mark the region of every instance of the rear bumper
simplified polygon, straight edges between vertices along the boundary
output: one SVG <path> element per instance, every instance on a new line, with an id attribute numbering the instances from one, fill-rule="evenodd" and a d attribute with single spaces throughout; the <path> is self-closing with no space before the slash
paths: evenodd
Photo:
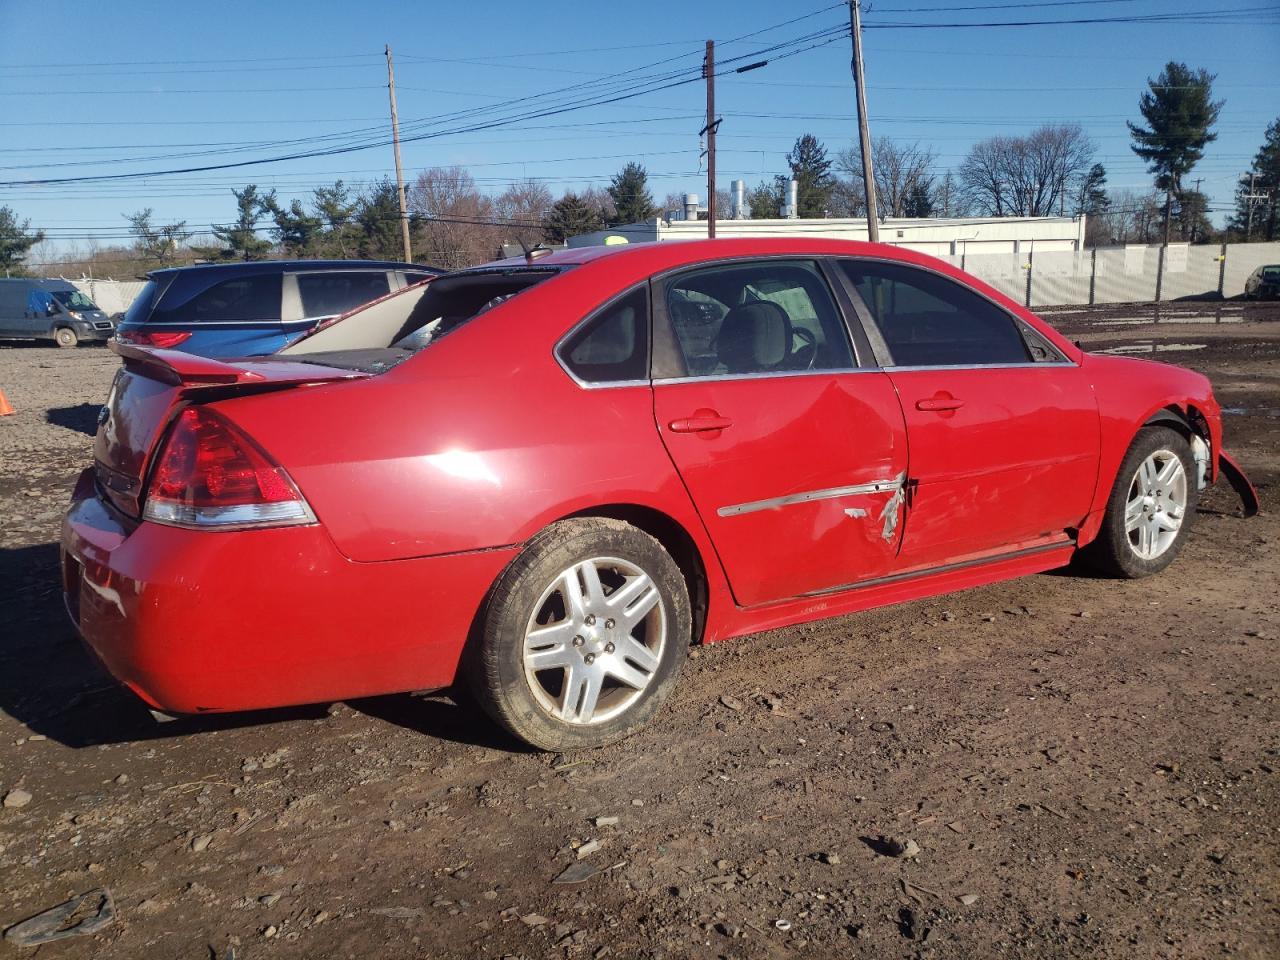
<path id="1" fill-rule="evenodd" d="M 488 589 L 517 550 L 513 548 L 379 563 L 359 563 L 343 558 L 321 526 L 309 526 L 235 532 L 203 532 L 128 521 L 97 497 L 90 470 L 81 476 L 62 528 L 63 587 L 69 613 L 86 642 L 114 676 L 157 709 L 174 714 L 258 709 L 448 686 L 455 680 L 465 640 Z"/>

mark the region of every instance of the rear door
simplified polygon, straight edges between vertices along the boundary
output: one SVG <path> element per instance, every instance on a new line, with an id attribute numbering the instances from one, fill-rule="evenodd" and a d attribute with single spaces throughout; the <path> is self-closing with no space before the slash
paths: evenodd
<path id="1" fill-rule="evenodd" d="M 657 427 L 724 565 L 736 602 L 746 606 L 830 590 L 891 572 L 899 540 L 903 483 L 907 462 L 905 426 L 893 385 L 884 372 L 858 368 L 847 331 L 824 272 L 814 260 L 760 259 L 695 268 L 655 281 L 653 393 Z"/>
<path id="2" fill-rule="evenodd" d="M 1032 548 L 1080 524 L 1089 510 L 1097 478 L 1100 442 L 1099 416 L 1092 387 L 1082 370 L 1010 313 L 972 289 L 931 270 L 886 260 L 842 259 L 838 268 L 855 292 L 857 308 L 901 399 L 911 449 L 909 499 L 902 550 L 903 569 L 957 562 L 985 552 Z"/>

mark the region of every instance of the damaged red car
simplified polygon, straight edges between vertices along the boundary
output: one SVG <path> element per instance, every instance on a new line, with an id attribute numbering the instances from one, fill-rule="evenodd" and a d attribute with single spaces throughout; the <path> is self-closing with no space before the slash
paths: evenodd
<path id="1" fill-rule="evenodd" d="M 372 303 L 268 358 L 223 362 L 160 349 L 115 345 L 123 360 L 63 528 L 63 583 L 71 618 L 106 667 L 153 708 L 170 713 L 236 711 L 470 684 L 493 719 L 535 747 L 562 750 L 607 744 L 644 725 L 673 689 L 689 646 L 1045 571 L 1080 557 L 1111 576 L 1141 577 L 1162 571 L 1184 547 L 1200 491 L 1224 473 L 1254 512 L 1257 497 L 1223 448 L 1220 412 L 1206 377 L 1172 365 L 1086 353 L 1015 302 L 937 259 L 887 246 L 823 240 L 753 239 L 576 249 L 453 273 Z"/>

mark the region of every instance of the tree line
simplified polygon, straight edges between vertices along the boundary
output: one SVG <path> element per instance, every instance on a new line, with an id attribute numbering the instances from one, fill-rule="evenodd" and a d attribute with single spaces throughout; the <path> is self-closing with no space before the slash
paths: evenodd
<path id="1" fill-rule="evenodd" d="M 1150 191 L 1108 190 L 1106 167 L 1096 159 L 1096 147 L 1079 124 L 1045 124 L 1021 136 L 995 136 L 976 142 L 956 168 L 944 170 L 931 146 L 877 138 L 872 141 L 875 186 L 880 216 L 896 218 L 1086 215 L 1086 244 L 1275 240 L 1280 223 L 1280 118 L 1269 125 L 1252 166 L 1253 180 L 1244 179 L 1236 192 L 1235 208 L 1222 231 L 1211 226 L 1208 199 L 1191 176 L 1214 132 L 1223 101 L 1213 99 L 1211 74 L 1172 61 L 1148 83 L 1137 104 L 1141 122 L 1128 122 L 1132 149 L 1153 176 Z M 387 178 L 354 189 L 340 180 L 286 204 L 254 183 L 234 191 L 235 219 L 200 232 L 181 222 L 157 224 L 149 208 L 125 216 L 132 244 L 63 255 L 53 271 L 137 275 L 154 268 L 200 261 L 249 260 L 270 257 L 400 259 L 403 255 L 397 186 Z M 516 182 L 495 196 L 484 192 L 463 166 L 435 167 L 422 171 L 407 189 L 408 219 L 416 261 L 453 269 L 494 259 L 504 246 L 526 248 L 682 210 L 683 194 L 671 192 L 658 204 L 641 163 L 627 163 L 604 188 L 591 185 L 556 196 L 535 178 Z M 801 218 L 860 217 L 867 212 L 859 147 L 831 154 L 816 136 L 806 133 L 795 141 L 779 173 L 756 184 L 744 198 L 752 219 L 780 217 L 792 179 L 797 183 L 797 213 Z M 0 270 L 16 273 L 45 237 L 7 207 L 0 207 Z M 721 188 L 717 203 L 721 218 L 729 216 L 730 196 Z"/>

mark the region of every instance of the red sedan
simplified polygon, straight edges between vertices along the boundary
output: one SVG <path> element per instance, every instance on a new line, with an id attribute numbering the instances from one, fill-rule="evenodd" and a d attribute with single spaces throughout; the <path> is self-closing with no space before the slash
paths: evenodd
<path id="1" fill-rule="evenodd" d="M 375 302 L 269 358 L 229 362 L 118 344 L 123 361 L 63 529 L 63 572 L 68 608 L 83 636 L 114 674 L 157 710 L 175 713 L 242 710 L 444 687 L 465 676 L 495 720 L 536 747 L 560 750 L 610 743 L 643 725 L 669 694 L 690 646 L 1061 567 L 1078 553 L 1109 574 L 1136 578 L 1161 571 L 1182 549 L 1201 489 L 1224 472 L 1252 511 L 1257 497 L 1222 448 L 1219 408 L 1203 375 L 1150 361 L 1087 354 L 1016 303 L 945 263 L 891 247 L 834 241 L 763 239 L 578 249 L 453 273 Z"/>

